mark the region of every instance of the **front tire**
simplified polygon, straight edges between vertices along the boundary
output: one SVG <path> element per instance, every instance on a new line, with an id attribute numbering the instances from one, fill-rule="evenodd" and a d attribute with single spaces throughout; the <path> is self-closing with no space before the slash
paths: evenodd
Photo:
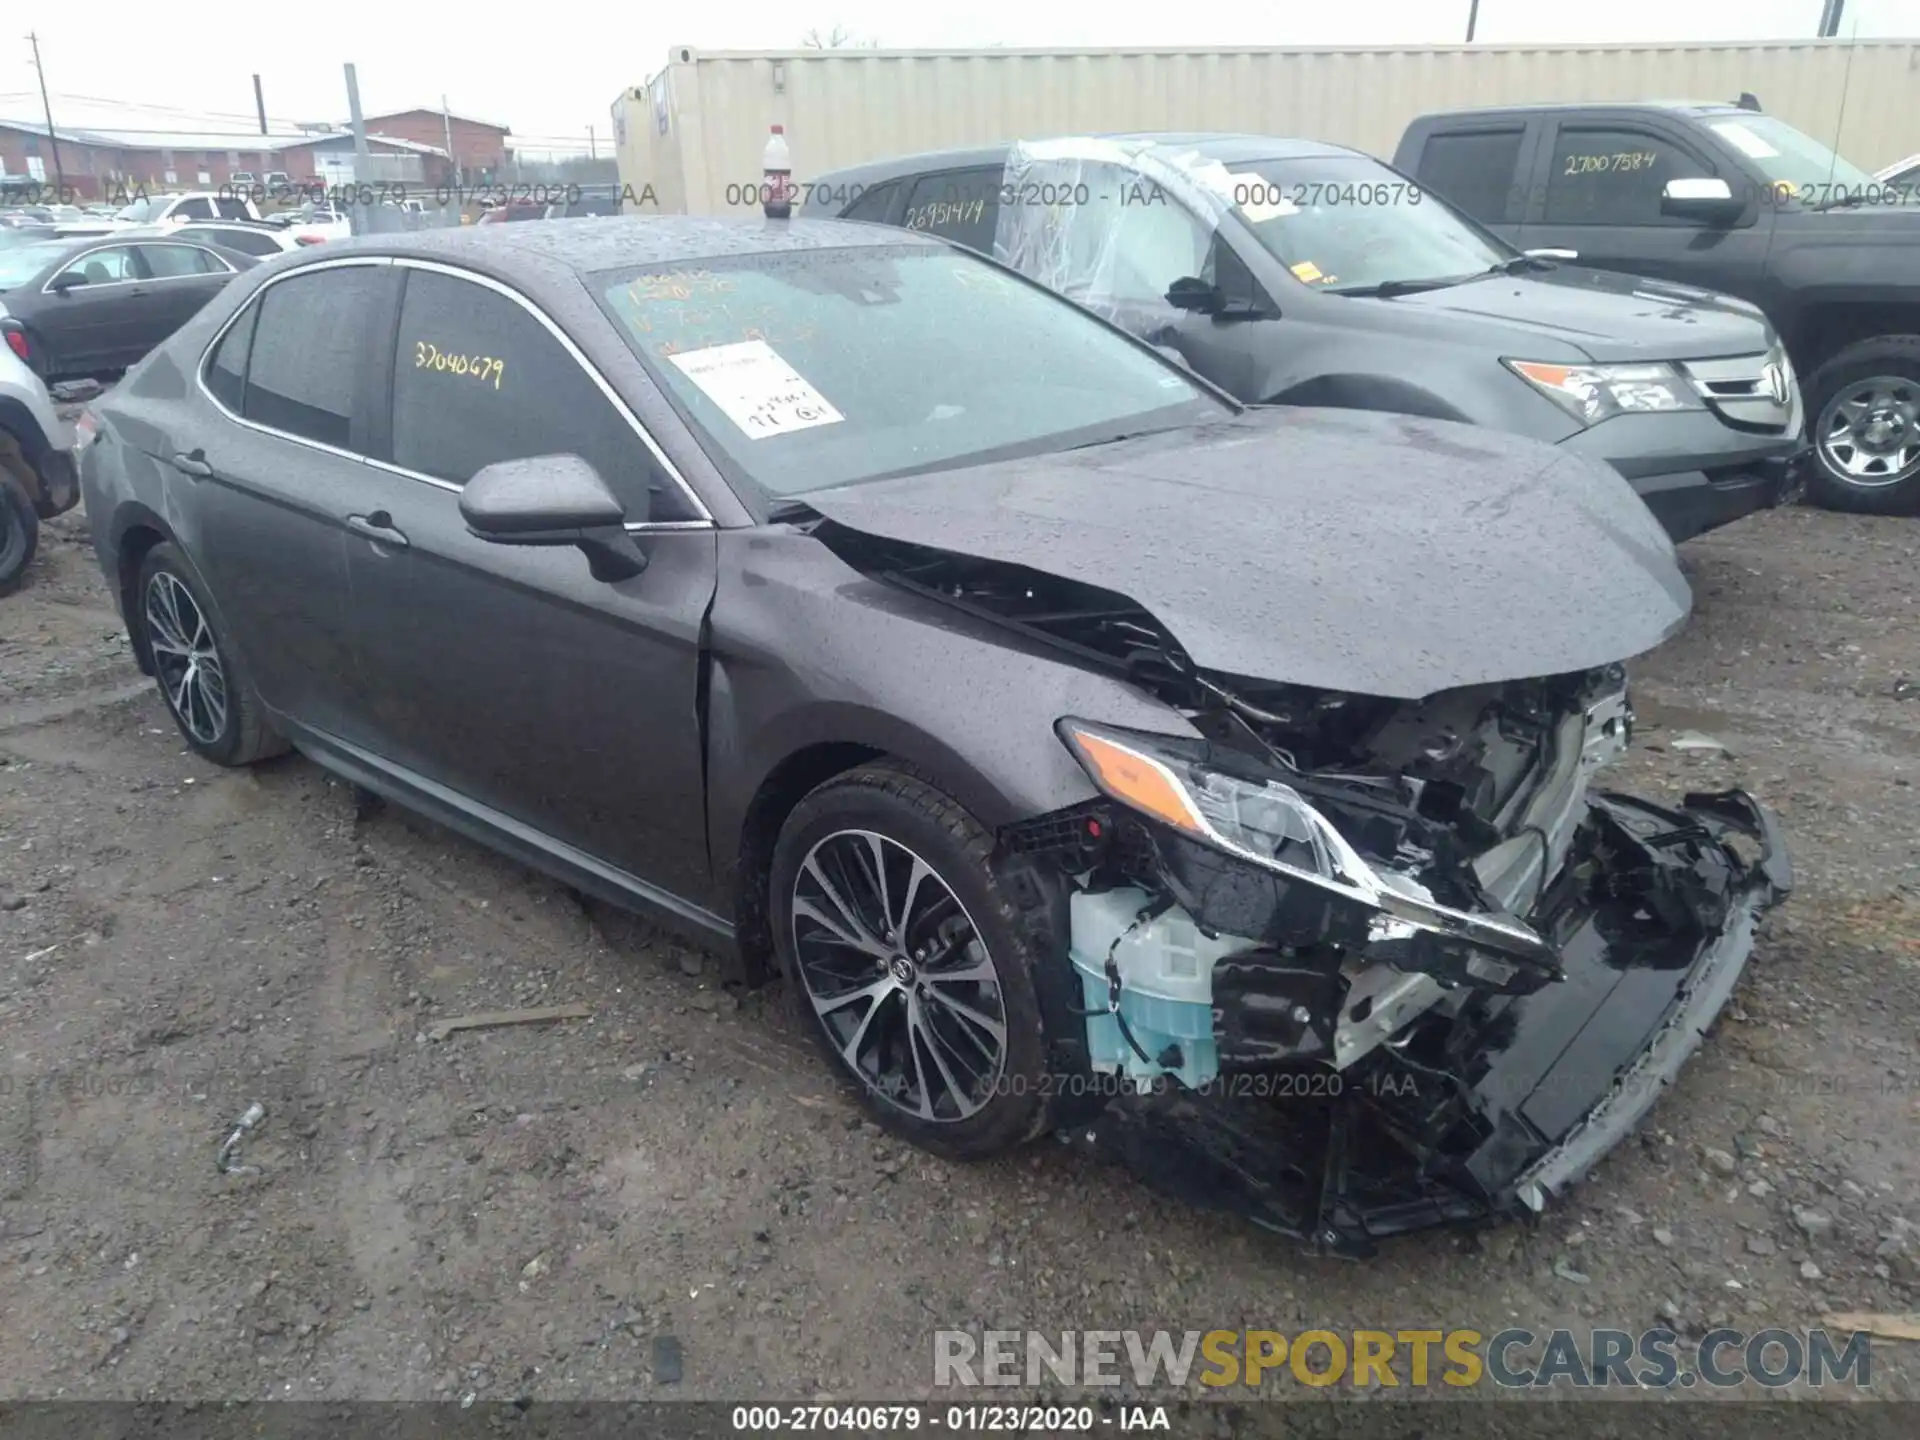
<path id="1" fill-rule="evenodd" d="M 787 819 L 774 850 L 769 901 L 775 944 L 798 1019 L 874 1119 L 893 1134 L 954 1160 L 983 1158 L 1023 1144 L 1048 1128 L 1050 1091 L 1045 1038 L 1032 971 L 1040 961 L 1026 941 L 1018 910 L 995 870 L 992 837 L 959 803 L 913 773 L 880 762 L 834 777 L 805 797 Z"/>
<path id="2" fill-rule="evenodd" d="M 203 582 L 179 549 L 169 542 L 155 546 L 143 560 L 133 593 L 135 621 L 169 711 L 190 749 L 219 765 L 238 768 L 286 749 L 286 743 L 271 729 L 242 657 L 216 620 Z"/>
<path id="3" fill-rule="evenodd" d="M 1920 509 L 1920 336 L 1881 336 L 1851 345 L 1820 366 L 1806 386 L 1816 456 L 1807 482 L 1811 498 L 1825 508 L 1856 513 L 1905 514 Z"/>

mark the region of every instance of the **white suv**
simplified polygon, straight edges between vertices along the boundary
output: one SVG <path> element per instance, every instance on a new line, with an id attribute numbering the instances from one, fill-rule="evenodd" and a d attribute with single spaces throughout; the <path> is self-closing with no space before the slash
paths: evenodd
<path id="1" fill-rule="evenodd" d="M 260 222 L 261 216 L 251 200 L 237 194 L 205 191 L 149 197 L 121 208 L 114 217 L 118 225 L 173 225 L 198 221 L 231 220 Z"/>
<path id="2" fill-rule="evenodd" d="M 12 591 L 37 549 L 39 521 L 72 508 L 78 500 L 74 429 L 59 418 L 44 383 L 12 350 L 0 345 L 0 596 Z"/>

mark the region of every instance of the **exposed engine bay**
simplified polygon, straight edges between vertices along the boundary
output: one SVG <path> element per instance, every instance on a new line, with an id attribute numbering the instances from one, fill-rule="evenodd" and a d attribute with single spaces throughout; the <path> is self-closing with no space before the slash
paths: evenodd
<path id="1" fill-rule="evenodd" d="M 1633 1126 L 1717 1014 L 1745 962 L 1756 917 L 1790 890 L 1790 870 L 1768 814 L 1741 792 L 1691 797 L 1677 810 L 1594 790 L 1595 776 L 1627 748 L 1632 722 L 1623 666 L 1468 686 L 1413 701 L 1330 692 L 1201 669 L 1148 611 L 1123 596 L 1025 568 L 871 536 L 826 522 L 816 534 L 857 568 L 1115 672 L 1178 710 L 1201 738 L 1142 735 L 1067 716 L 1056 728 L 1102 797 L 1006 828 L 1001 842 L 1063 878 L 1086 1067 L 1127 1097 L 1100 1120 L 1099 1143 L 1198 1203 L 1227 1204 L 1330 1253 L 1365 1254 L 1379 1237 L 1420 1226 L 1540 1209 Z"/>

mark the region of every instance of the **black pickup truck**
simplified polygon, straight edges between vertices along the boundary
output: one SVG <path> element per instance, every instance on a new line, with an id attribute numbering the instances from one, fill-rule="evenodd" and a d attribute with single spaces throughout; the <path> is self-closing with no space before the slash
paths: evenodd
<path id="1" fill-rule="evenodd" d="M 1400 142 L 1393 164 L 1518 247 L 1581 264 L 1726 292 L 1760 305 L 1782 337 L 1802 382 L 1816 460 L 1807 479 L 1814 498 L 1833 508 L 1884 514 L 1920 509 L 1920 187 L 1881 182 L 1743 96 L 1740 102 L 1535 106 L 1438 113 L 1415 120 Z"/>

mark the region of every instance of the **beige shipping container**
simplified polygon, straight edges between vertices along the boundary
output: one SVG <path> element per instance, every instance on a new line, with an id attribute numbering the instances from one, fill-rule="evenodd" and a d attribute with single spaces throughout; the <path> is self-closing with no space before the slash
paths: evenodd
<path id="1" fill-rule="evenodd" d="M 613 108 L 621 178 L 648 209 L 706 215 L 752 206 L 769 125 L 784 125 L 798 180 L 898 154 L 1076 133 L 1151 130 L 1241 131 L 1322 139 L 1390 158 L 1408 121 L 1430 111 L 1502 104 L 1732 99 L 1751 91 L 1767 109 L 1871 171 L 1920 150 L 1920 120 L 1914 105 L 1920 42 L 1831 40 L 1682 45 L 1475 46 L 1255 49 L 703 52 L 676 46 L 659 75 L 622 95 Z"/>

